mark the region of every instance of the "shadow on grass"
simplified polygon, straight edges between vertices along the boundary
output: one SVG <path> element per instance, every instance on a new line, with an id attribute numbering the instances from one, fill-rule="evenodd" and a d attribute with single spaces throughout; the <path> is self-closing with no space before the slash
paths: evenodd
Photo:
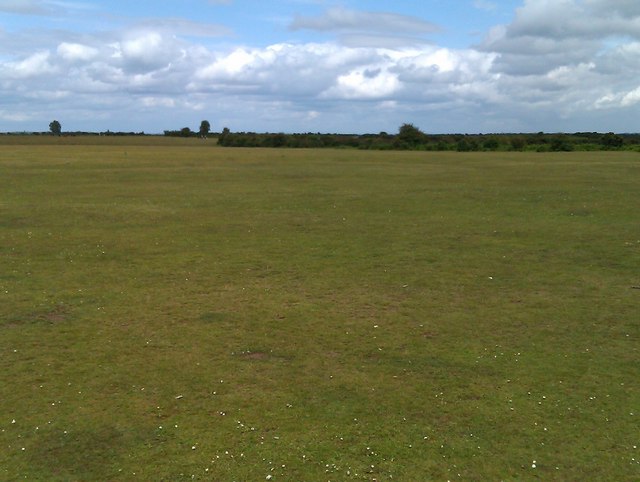
<path id="1" fill-rule="evenodd" d="M 44 480 L 107 480 L 111 477 L 117 477 L 119 461 L 125 458 L 131 453 L 133 448 L 141 443 L 140 435 L 129 429 L 123 429 L 106 426 L 99 426 L 94 429 L 72 430 L 67 431 L 60 430 L 44 433 L 28 451 L 28 465 L 33 472 L 41 474 Z"/>

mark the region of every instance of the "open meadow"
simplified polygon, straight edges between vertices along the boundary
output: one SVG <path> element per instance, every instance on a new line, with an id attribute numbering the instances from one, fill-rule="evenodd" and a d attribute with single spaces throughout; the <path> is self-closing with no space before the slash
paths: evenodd
<path id="1" fill-rule="evenodd" d="M 0 140 L 0 480 L 210 480 L 214 481 L 473 480 L 640 480 L 640 152 L 520 153 L 451 153 L 223 148 L 197 139 L 6 139 Z"/>

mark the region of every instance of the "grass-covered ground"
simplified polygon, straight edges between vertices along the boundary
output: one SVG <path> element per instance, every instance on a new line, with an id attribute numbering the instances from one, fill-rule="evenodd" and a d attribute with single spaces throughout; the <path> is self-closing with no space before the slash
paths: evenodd
<path id="1" fill-rule="evenodd" d="M 118 139 L 98 145 L 75 145 L 71 140 L 57 139 L 26 145 L 0 145 L 0 480 L 6 480 L 363 480 L 640 480 L 640 289 L 640 153 L 507 154 L 225 149 L 200 141 L 162 140 L 162 146 Z"/>

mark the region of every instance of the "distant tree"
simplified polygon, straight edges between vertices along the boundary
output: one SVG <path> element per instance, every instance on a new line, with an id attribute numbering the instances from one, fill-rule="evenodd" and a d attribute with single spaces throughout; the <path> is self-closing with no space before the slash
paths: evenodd
<path id="1" fill-rule="evenodd" d="M 218 139 L 218 144 L 225 146 L 226 145 L 230 145 L 229 143 L 229 139 L 231 135 L 231 132 L 229 128 L 225 127 L 224 127 Z"/>
<path id="2" fill-rule="evenodd" d="M 511 148 L 514 150 L 519 151 L 525 148 L 526 144 L 526 139 L 522 136 L 513 136 L 515 137 L 511 137 L 510 142 Z"/>
<path id="3" fill-rule="evenodd" d="M 281 132 L 277 134 L 273 134 L 265 136 L 262 141 L 261 145 L 265 147 L 284 147 L 287 143 L 287 136 Z"/>
<path id="4" fill-rule="evenodd" d="M 181 137 L 191 137 L 193 133 L 189 127 L 185 127 L 181 129 L 180 132 Z"/>
<path id="5" fill-rule="evenodd" d="M 202 138 L 206 138 L 210 131 L 211 126 L 210 125 L 209 121 L 205 120 L 203 120 L 200 125 L 199 132 L 199 136 Z"/>
<path id="6" fill-rule="evenodd" d="M 551 141 L 550 150 L 557 152 L 563 151 L 567 152 L 569 151 L 573 151 L 573 144 L 571 144 L 565 136 L 558 135 L 553 137 Z"/>
<path id="7" fill-rule="evenodd" d="M 601 139 L 601 143 L 606 149 L 618 148 L 622 147 L 624 143 L 624 139 L 620 136 L 613 133 L 614 132 L 610 132 L 603 135 Z"/>
<path id="8" fill-rule="evenodd" d="M 464 138 L 460 140 L 459 140 L 456 145 L 456 150 L 460 152 L 465 152 L 474 151 L 478 150 L 478 144 L 474 139 L 470 139 Z"/>
<path id="9" fill-rule="evenodd" d="M 500 144 L 496 137 L 490 137 L 484 141 L 483 146 L 484 149 L 493 151 L 498 149 Z"/>
<path id="10" fill-rule="evenodd" d="M 412 124 L 406 123 L 400 127 L 397 139 L 399 141 L 400 147 L 405 147 L 414 148 L 421 144 L 425 142 L 425 134 L 418 128 Z"/>
<path id="11" fill-rule="evenodd" d="M 55 135 L 60 136 L 61 134 L 61 124 L 56 119 L 49 124 L 49 128 L 52 134 Z"/>

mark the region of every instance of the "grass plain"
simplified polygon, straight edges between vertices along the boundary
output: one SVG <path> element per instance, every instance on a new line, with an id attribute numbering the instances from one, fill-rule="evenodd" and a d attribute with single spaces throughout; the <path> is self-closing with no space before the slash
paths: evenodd
<path id="1" fill-rule="evenodd" d="M 334 150 L 225 149 L 198 140 L 132 139 L 44 139 L 19 141 L 0 139 L 0 479 L 5 480 L 533 480 L 640 480 L 640 322 L 640 222 L 640 154 L 628 152 L 532 153 L 435 153 Z"/>

